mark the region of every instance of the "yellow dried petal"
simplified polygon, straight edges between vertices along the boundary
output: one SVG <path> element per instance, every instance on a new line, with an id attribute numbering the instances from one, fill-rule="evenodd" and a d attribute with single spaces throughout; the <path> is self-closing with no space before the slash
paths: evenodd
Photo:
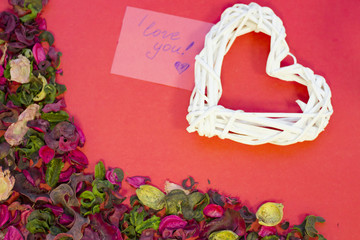
<path id="1" fill-rule="evenodd" d="M 268 203 L 263 204 L 258 210 L 256 214 L 257 219 L 259 220 L 259 224 L 261 225 L 268 226 L 275 226 L 280 223 L 283 217 L 283 210 L 284 206 L 280 203 L 266 202 Z"/>
<path id="2" fill-rule="evenodd" d="M 31 104 L 21 113 L 16 123 L 12 123 L 8 128 L 4 135 L 6 141 L 12 146 L 16 146 L 22 143 L 24 137 L 29 128 L 27 126 L 27 122 L 34 119 L 38 113 L 40 106 L 36 104 Z"/>
<path id="3" fill-rule="evenodd" d="M 24 84 L 29 82 L 30 73 L 31 71 L 30 66 L 31 64 L 29 60 L 25 56 L 21 55 L 19 55 L 17 59 L 14 59 L 10 61 L 10 72 L 11 80 L 14 81 Z"/>
<path id="4" fill-rule="evenodd" d="M 157 188 L 150 185 L 141 185 L 136 191 L 137 196 L 139 199 L 144 205 L 156 210 L 160 210 L 164 208 L 165 202 L 165 194 Z"/>
<path id="5" fill-rule="evenodd" d="M 233 232 L 229 230 L 221 230 L 223 231 L 219 231 L 211 233 L 209 237 L 209 240 L 235 240 L 239 239 L 239 236 Z"/>
<path id="6" fill-rule="evenodd" d="M 2 169 L 0 166 L 0 201 L 2 201 L 7 200 L 10 196 L 15 183 L 15 178 L 10 174 L 9 170 L 2 171 Z"/>

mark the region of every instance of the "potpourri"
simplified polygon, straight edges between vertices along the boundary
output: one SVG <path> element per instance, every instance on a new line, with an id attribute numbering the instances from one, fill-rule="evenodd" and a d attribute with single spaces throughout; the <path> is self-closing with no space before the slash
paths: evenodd
<path id="1" fill-rule="evenodd" d="M 40 15 L 48 0 L 8 0 L 14 10 L 0 12 L 0 128 L 1 132 L 0 147 L 0 239 L 12 240 L 29 239 L 44 239 L 53 240 L 82 239 L 86 240 L 109 239 L 208 239 L 213 240 L 224 239 L 271 240 L 326 239 L 315 229 L 315 223 L 326 221 L 322 218 L 310 215 L 299 225 L 290 226 L 283 218 L 283 204 L 269 202 L 262 205 L 256 213 L 252 212 L 236 198 L 222 195 L 216 190 L 201 191 L 192 177 L 185 179 L 180 185 L 167 181 L 163 190 L 152 185 L 150 177 L 144 176 L 135 176 L 124 178 L 124 171 L 119 168 L 106 168 L 103 162 L 99 161 L 92 174 L 83 173 L 89 163 L 85 154 L 80 149 L 85 145 L 85 136 L 66 111 L 64 96 L 66 87 L 56 81 L 58 75 L 62 75 L 62 71 L 59 67 L 61 54 L 54 46 L 54 35 L 47 30 L 46 21 Z M 136 189 L 136 194 L 128 197 L 131 205 L 123 203 L 126 197 L 121 194 L 122 184 L 127 184 Z"/>

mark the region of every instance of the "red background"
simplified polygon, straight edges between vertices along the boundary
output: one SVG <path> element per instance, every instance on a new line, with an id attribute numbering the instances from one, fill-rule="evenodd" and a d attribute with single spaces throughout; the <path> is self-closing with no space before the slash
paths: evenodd
<path id="1" fill-rule="evenodd" d="M 260 146 L 249 146 L 214 137 L 210 139 L 186 132 L 187 122 L 185 118 L 190 96 L 190 91 L 173 88 L 126 77 L 109 74 L 126 6 L 132 6 L 199 20 L 216 23 L 225 9 L 239 2 L 234 0 L 119 0 L 77 0 L 51 0 L 44 12 L 49 30 L 54 33 L 57 47 L 63 54 L 62 64 L 65 75 L 59 79 L 69 87 L 66 97 L 68 109 L 87 136 L 87 143 L 84 149 L 91 163 L 91 170 L 98 159 L 104 159 L 107 166 L 123 168 L 127 175 L 149 175 L 156 186 L 162 187 L 166 179 L 178 182 L 190 175 L 198 181 L 200 189 L 215 188 L 226 194 L 237 196 L 254 211 L 264 201 L 278 201 L 285 205 L 284 218 L 297 225 L 306 214 L 320 215 L 328 221 L 317 228 L 328 239 L 356 239 L 354 232 L 358 229 L 360 164 L 359 124 L 360 116 L 359 45 L 360 39 L 360 5 L 357 0 L 338 1 L 320 0 L 289 1 L 285 0 L 272 1 L 258 0 L 259 5 L 271 7 L 284 23 L 291 52 L 296 56 L 299 62 L 325 77 L 332 90 L 334 113 L 327 128 L 316 140 L 282 147 L 268 144 Z M 248 111 L 281 111 L 300 112 L 294 101 L 298 99 L 307 100 L 307 88 L 268 77 L 264 72 L 270 41 L 268 36 L 253 33 L 238 38 L 225 59 L 222 74 L 224 93 L 220 103 L 230 108 Z M 8 8 L 7 1 L 1 0 L 1 9 Z"/>

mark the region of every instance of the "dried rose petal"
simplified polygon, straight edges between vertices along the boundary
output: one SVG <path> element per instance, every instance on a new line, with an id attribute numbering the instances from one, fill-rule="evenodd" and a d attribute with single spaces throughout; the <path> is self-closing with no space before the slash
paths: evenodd
<path id="1" fill-rule="evenodd" d="M 121 188 L 122 183 L 122 179 L 118 179 L 118 176 L 116 172 L 116 169 L 109 169 L 108 171 L 107 169 L 106 175 L 106 179 L 111 183 L 115 185 L 117 185 Z"/>
<path id="2" fill-rule="evenodd" d="M 146 182 L 150 182 L 151 181 L 149 177 L 139 176 L 136 176 L 132 177 L 127 177 L 126 180 L 132 187 L 138 188 L 142 185 L 146 184 Z"/>
<path id="3" fill-rule="evenodd" d="M 162 233 L 166 229 L 170 230 L 174 230 L 178 229 L 183 228 L 187 225 L 187 221 L 183 220 L 183 219 L 176 215 L 171 215 L 164 217 L 161 221 L 159 225 L 159 232 Z"/>
<path id="4" fill-rule="evenodd" d="M 0 205 L 0 228 L 6 224 L 9 219 L 10 215 L 10 213 L 7 206 L 5 205 Z"/>
<path id="5" fill-rule="evenodd" d="M 46 21 L 44 18 L 37 17 L 35 20 L 38 26 L 39 31 L 40 30 L 44 30 L 45 31 L 47 30 L 47 26 Z"/>
<path id="6" fill-rule="evenodd" d="M 67 158 L 67 160 L 74 164 L 77 169 L 82 169 L 86 167 L 89 163 L 87 158 L 85 154 L 81 151 L 77 149 L 74 150 L 68 153 Z"/>
<path id="7" fill-rule="evenodd" d="M 54 103 L 47 104 L 43 107 L 42 111 L 45 113 L 52 112 L 57 112 L 66 107 L 66 105 L 64 99 L 60 99 L 58 102 Z"/>
<path id="8" fill-rule="evenodd" d="M 258 233 L 259 236 L 263 237 L 276 234 L 277 232 L 276 227 L 262 226 L 261 225 L 260 231 Z"/>
<path id="9" fill-rule="evenodd" d="M 43 119 L 37 119 L 35 120 L 31 120 L 27 122 L 27 127 L 31 128 L 39 132 L 45 133 L 50 127 L 50 123 L 47 121 Z"/>
<path id="10" fill-rule="evenodd" d="M 22 171 L 27 180 L 35 187 L 36 187 L 35 181 L 27 170 L 24 170 Z"/>
<path id="11" fill-rule="evenodd" d="M 19 230 L 13 226 L 9 226 L 8 229 L 8 230 L 4 238 L 4 240 L 23 240 L 24 238 Z"/>
<path id="12" fill-rule="evenodd" d="M 36 43 L 36 45 L 35 43 L 32 50 L 34 58 L 37 64 L 38 64 L 43 61 L 46 60 L 46 55 L 44 49 L 41 45 L 40 43 Z"/>
<path id="13" fill-rule="evenodd" d="M 71 216 L 66 214 L 63 214 L 59 219 L 59 223 L 66 226 L 70 224 L 74 221 L 74 217 Z"/>
<path id="14" fill-rule="evenodd" d="M 39 155 L 41 159 L 42 157 L 42 161 L 43 160 L 45 164 L 47 164 L 53 159 L 55 155 L 55 151 L 49 147 L 45 145 L 46 146 L 42 146 L 39 150 Z"/>
<path id="15" fill-rule="evenodd" d="M 222 217 L 224 213 L 224 209 L 220 206 L 215 204 L 209 204 L 204 208 L 203 212 L 205 216 L 213 218 L 217 218 Z"/>
<path id="16" fill-rule="evenodd" d="M 75 171 L 76 170 L 72 167 L 70 167 L 65 171 L 60 173 L 59 182 L 68 182 L 71 176 Z"/>
<path id="17" fill-rule="evenodd" d="M 62 207 L 56 206 L 49 204 L 44 204 L 44 207 L 47 208 L 51 209 L 56 217 L 57 217 L 63 213 L 64 211 L 64 209 Z"/>
<path id="18" fill-rule="evenodd" d="M 79 142 L 79 146 L 82 147 L 84 146 L 86 139 L 84 134 L 81 128 L 75 125 L 75 126 L 80 138 Z"/>

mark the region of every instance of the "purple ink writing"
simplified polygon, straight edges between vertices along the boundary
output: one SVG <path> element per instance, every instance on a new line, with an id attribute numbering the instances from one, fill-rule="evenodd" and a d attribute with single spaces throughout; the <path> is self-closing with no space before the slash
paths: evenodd
<path id="1" fill-rule="evenodd" d="M 195 44 L 192 42 L 185 48 L 177 44 L 177 40 L 181 40 L 181 34 L 177 31 L 173 31 L 163 28 L 159 27 L 156 21 L 153 21 L 147 17 L 149 15 L 145 15 L 138 24 L 138 27 L 140 27 L 142 32 L 141 32 L 143 37 L 151 39 L 157 39 L 153 46 L 150 50 L 146 51 L 145 56 L 152 60 L 161 52 L 171 54 L 175 54 L 184 55 L 186 51 L 187 51 Z"/>

